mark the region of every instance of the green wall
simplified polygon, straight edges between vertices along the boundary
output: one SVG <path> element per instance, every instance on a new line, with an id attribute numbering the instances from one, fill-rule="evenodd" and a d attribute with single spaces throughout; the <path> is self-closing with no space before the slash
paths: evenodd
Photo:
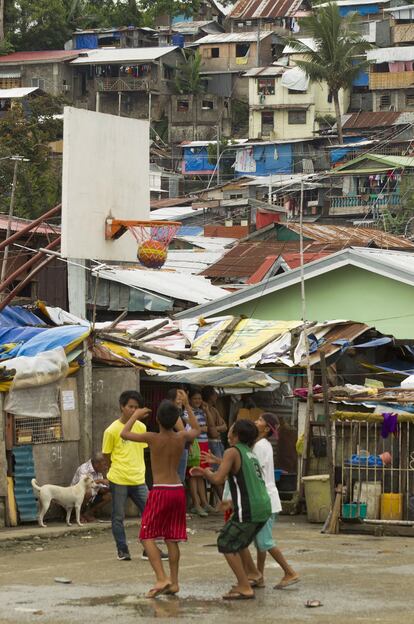
<path id="1" fill-rule="evenodd" d="M 359 268 L 348 266 L 305 281 L 307 319 L 320 321 L 336 319 L 343 319 L 363 322 L 376 328 L 383 333 L 391 334 L 398 338 L 414 338 L 414 287 L 396 281 Z M 240 314 L 266 320 L 292 320 L 301 318 L 300 283 L 219 313 Z"/>

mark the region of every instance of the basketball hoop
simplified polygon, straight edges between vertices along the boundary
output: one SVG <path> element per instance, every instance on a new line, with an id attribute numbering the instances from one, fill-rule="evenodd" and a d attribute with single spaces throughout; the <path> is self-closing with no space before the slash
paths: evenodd
<path id="1" fill-rule="evenodd" d="M 157 269 L 161 268 L 165 263 L 167 259 L 168 246 L 178 230 L 182 226 L 181 222 L 160 221 L 128 221 L 108 219 L 106 225 L 107 225 L 106 238 L 114 240 L 118 238 L 127 230 L 131 232 L 138 244 L 137 258 L 144 267 Z"/>

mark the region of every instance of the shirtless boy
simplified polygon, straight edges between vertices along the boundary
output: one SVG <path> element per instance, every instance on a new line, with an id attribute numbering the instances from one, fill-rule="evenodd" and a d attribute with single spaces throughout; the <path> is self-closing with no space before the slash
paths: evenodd
<path id="1" fill-rule="evenodd" d="M 150 492 L 142 518 L 139 538 L 143 544 L 156 577 L 156 584 L 147 594 L 147 598 L 154 598 L 162 593 L 175 594 L 179 592 L 178 574 L 180 553 L 178 542 L 187 540 L 186 523 L 186 500 L 185 491 L 178 473 L 178 467 L 186 443 L 191 442 L 200 434 L 200 428 L 192 410 L 188 405 L 188 398 L 182 390 L 177 391 L 183 393 L 182 399 L 188 415 L 189 430 L 173 431 L 181 412 L 176 404 L 166 399 L 160 404 L 157 414 L 157 419 L 160 429 L 159 433 L 148 432 L 135 434 L 131 429 L 136 421 L 146 417 L 150 410 L 146 408 L 136 410 L 120 434 L 123 439 L 148 444 L 150 450 L 153 479 L 153 488 Z M 163 538 L 168 549 L 170 579 L 165 573 L 160 554 L 155 541 Z"/>

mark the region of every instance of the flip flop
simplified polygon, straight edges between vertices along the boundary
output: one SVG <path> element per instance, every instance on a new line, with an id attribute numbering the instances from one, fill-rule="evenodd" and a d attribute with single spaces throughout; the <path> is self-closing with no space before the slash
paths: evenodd
<path id="1" fill-rule="evenodd" d="M 255 594 L 244 594 L 240 592 L 232 590 L 231 591 L 224 595 L 222 597 L 223 600 L 246 600 L 255 599 Z"/>
<path id="2" fill-rule="evenodd" d="M 161 588 L 153 588 L 146 594 L 146 598 L 154 598 L 160 595 L 165 594 L 167 593 L 171 585 L 170 582 L 163 587 Z"/>
<path id="3" fill-rule="evenodd" d="M 300 580 L 300 578 L 298 577 L 293 579 L 283 582 L 285 581 L 282 581 L 276 585 L 275 584 L 274 589 L 278 589 L 281 590 L 291 586 L 299 582 Z"/>
<path id="4" fill-rule="evenodd" d="M 314 608 L 323 606 L 323 604 L 318 600 L 308 600 L 305 604 L 304 606 L 308 608 Z"/>
<path id="5" fill-rule="evenodd" d="M 262 576 L 260 579 L 249 579 L 250 586 L 253 588 L 265 588 L 265 584 L 264 579 Z"/>

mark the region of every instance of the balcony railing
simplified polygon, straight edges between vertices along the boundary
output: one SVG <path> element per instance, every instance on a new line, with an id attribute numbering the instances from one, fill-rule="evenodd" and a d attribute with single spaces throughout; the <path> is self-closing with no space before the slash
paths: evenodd
<path id="1" fill-rule="evenodd" d="M 150 79 L 126 77 L 119 77 L 117 78 L 97 78 L 95 82 L 97 91 L 123 92 L 124 91 L 147 91 L 154 88 L 154 82 Z"/>
<path id="2" fill-rule="evenodd" d="M 370 73 L 369 78 L 369 89 L 393 89 L 406 88 L 414 85 L 414 71 L 405 71 L 403 72 L 394 72 L 396 73 L 386 72 Z"/>
<path id="3" fill-rule="evenodd" d="M 410 43 L 414 42 L 414 26 L 413 22 L 408 24 L 396 24 L 393 28 L 393 34 L 394 44 L 401 43 Z"/>
<path id="4" fill-rule="evenodd" d="M 397 210 L 401 205 L 401 195 L 398 193 L 382 193 L 377 196 L 360 195 L 331 197 L 330 202 L 330 215 L 341 214 L 365 214 L 373 210 L 376 211 L 380 211 L 384 209 Z"/>

